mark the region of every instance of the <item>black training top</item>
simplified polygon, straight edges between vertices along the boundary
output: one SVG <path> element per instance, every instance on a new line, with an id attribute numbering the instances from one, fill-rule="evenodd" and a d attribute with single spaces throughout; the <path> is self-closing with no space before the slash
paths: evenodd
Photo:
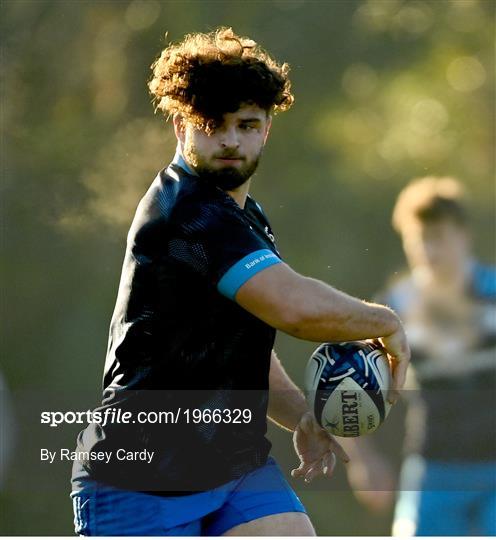
<path id="1" fill-rule="evenodd" d="M 129 233 L 117 301 L 112 320 L 104 373 L 102 406 L 94 410 L 103 415 L 106 409 L 120 409 L 120 419 L 108 413 L 107 420 L 95 421 L 78 435 L 77 452 L 83 452 L 75 463 L 73 480 L 84 477 L 121 488 L 170 495 L 206 490 L 230 481 L 265 463 L 271 445 L 265 437 L 270 358 L 276 331 L 237 305 L 233 298 L 241 285 L 259 271 L 280 261 L 270 226 L 259 205 L 248 196 L 244 210 L 227 194 L 173 163 L 159 174 L 140 203 Z M 122 412 L 131 412 L 129 424 L 123 422 Z M 155 453 L 149 464 L 143 450 Z M 106 455 L 95 452 L 111 452 L 108 464 Z"/>

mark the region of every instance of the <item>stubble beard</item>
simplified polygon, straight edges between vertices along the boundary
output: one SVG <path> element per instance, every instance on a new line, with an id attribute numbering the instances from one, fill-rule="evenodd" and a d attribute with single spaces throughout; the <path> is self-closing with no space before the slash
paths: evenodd
<path id="1" fill-rule="evenodd" d="M 202 180 L 210 184 L 218 187 L 225 191 L 231 191 L 237 188 L 246 182 L 254 173 L 258 166 L 261 155 L 261 152 L 252 160 L 244 162 L 242 166 L 238 168 L 228 166 L 217 168 L 210 166 L 207 161 L 200 157 L 193 149 L 189 148 L 184 150 L 185 158 L 191 163 Z M 234 156 L 226 155 L 222 157 L 232 157 Z"/>

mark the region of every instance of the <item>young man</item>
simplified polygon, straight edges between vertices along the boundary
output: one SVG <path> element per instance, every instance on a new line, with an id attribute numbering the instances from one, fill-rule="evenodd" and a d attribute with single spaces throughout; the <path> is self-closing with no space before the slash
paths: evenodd
<path id="1" fill-rule="evenodd" d="M 96 412 L 110 417 L 112 408 L 131 414 L 129 423 L 93 421 L 78 437 L 79 458 L 73 468 L 73 491 L 76 531 L 85 535 L 314 535 L 313 529 L 302 505 L 269 455 L 270 444 L 265 437 L 267 416 L 286 429 L 294 431 L 294 444 L 301 464 L 292 474 L 309 481 L 317 475 L 331 475 L 337 455 L 346 462 L 347 457 L 337 442 L 308 414 L 303 396 L 287 376 L 272 350 L 276 329 L 306 340 L 320 341 L 380 338 L 391 356 L 394 373 L 393 401 L 402 386 L 410 354 L 399 318 L 389 308 L 356 300 L 318 281 L 300 275 L 281 261 L 268 220 L 259 205 L 247 194 L 269 132 L 272 113 L 288 109 L 292 103 L 287 65 L 279 65 L 251 40 L 235 35 L 231 29 L 220 29 L 209 34 L 189 34 L 181 43 L 167 47 L 155 63 L 149 87 L 160 111 L 172 117 L 178 144 L 173 163 L 161 171 L 140 203 L 130 231 L 117 301 L 113 317 L 103 383 L 103 403 Z M 164 422 L 152 422 L 160 411 L 168 413 Z"/>
<path id="2" fill-rule="evenodd" d="M 427 177 L 413 181 L 400 194 L 393 213 L 393 225 L 401 235 L 410 273 L 392 284 L 381 298 L 401 315 L 412 348 L 413 370 L 405 393 L 409 404 L 406 435 L 406 459 L 403 467 L 393 529 L 395 535 L 447 536 L 475 535 L 494 536 L 496 532 L 496 443 L 495 420 L 496 370 L 496 269 L 476 262 L 472 256 L 466 213 L 460 184 L 452 178 Z M 348 448 L 353 463 L 348 471 L 351 483 L 361 501 L 376 509 L 388 503 L 388 486 L 384 461 L 368 443 L 358 440 Z M 379 479 L 366 472 L 381 471 Z"/>

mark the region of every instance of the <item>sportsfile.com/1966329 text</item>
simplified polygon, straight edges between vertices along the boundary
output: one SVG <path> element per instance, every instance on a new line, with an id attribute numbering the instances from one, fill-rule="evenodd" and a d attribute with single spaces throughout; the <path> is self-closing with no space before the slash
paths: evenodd
<path id="1" fill-rule="evenodd" d="M 40 420 L 41 424 L 46 424 L 50 427 L 57 427 L 61 424 L 74 424 L 97 423 L 103 426 L 114 423 L 131 424 L 176 424 L 180 423 L 193 424 L 249 424 L 252 420 L 252 411 L 247 408 L 226 408 L 222 409 L 196 408 L 191 409 L 179 407 L 175 410 L 163 411 L 147 411 L 133 412 L 111 407 L 103 410 L 71 411 L 41 411 Z"/>

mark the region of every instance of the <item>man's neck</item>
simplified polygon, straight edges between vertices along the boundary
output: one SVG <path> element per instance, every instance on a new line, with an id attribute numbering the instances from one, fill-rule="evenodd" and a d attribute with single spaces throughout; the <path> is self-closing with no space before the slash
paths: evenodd
<path id="1" fill-rule="evenodd" d="M 197 174 L 193 167 L 188 163 L 184 157 L 181 146 L 178 142 L 173 160 L 174 164 L 175 163 L 185 170 L 190 174 L 195 175 Z"/>
<path id="2" fill-rule="evenodd" d="M 232 198 L 233 198 L 240 208 L 244 209 L 246 201 L 248 195 L 251 182 L 251 179 L 249 179 L 240 186 L 234 190 L 226 191 L 227 194 Z"/>

